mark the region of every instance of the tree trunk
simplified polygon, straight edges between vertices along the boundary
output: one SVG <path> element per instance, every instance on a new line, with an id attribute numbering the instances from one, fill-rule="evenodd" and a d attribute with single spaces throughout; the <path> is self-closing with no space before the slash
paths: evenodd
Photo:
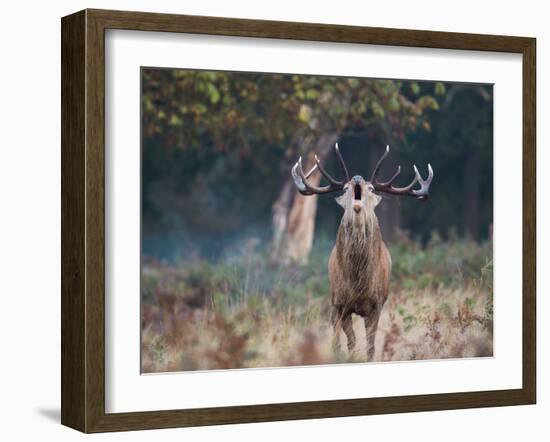
<path id="1" fill-rule="evenodd" d="M 273 210 L 272 223 L 273 229 L 271 251 L 271 259 L 274 261 L 278 261 L 282 253 L 282 248 L 285 237 L 286 227 L 287 227 L 289 211 L 293 200 L 295 191 L 292 180 L 287 179 L 284 184 L 278 197 L 273 205 Z"/>
<path id="2" fill-rule="evenodd" d="M 306 264 L 313 244 L 318 195 L 304 196 L 298 193 L 292 181 L 289 168 L 288 173 L 289 177 L 283 186 L 279 195 L 273 206 L 273 235 L 271 256 L 274 261 L 286 264 Z M 323 159 L 330 151 L 337 139 L 337 134 L 331 133 L 325 133 L 318 136 L 310 135 L 303 139 L 305 166 L 308 170 L 314 165 L 314 151 Z M 315 173 L 308 179 L 311 184 L 318 185 L 320 181 L 320 174 Z"/>

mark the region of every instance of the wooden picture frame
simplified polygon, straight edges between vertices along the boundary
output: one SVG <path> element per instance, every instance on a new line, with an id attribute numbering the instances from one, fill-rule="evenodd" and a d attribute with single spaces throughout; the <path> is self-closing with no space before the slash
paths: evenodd
<path id="1" fill-rule="evenodd" d="M 333 417 L 528 404 L 535 404 L 536 396 L 536 132 L 536 42 L 533 38 L 299 23 L 98 10 L 86 10 L 62 18 L 62 340 L 62 424 L 86 432 L 97 432 Z M 519 389 L 340 400 L 123 413 L 105 413 L 105 105 L 105 29 L 116 29 L 316 41 L 514 53 L 522 54 L 523 76 L 523 232 L 523 384 Z"/>

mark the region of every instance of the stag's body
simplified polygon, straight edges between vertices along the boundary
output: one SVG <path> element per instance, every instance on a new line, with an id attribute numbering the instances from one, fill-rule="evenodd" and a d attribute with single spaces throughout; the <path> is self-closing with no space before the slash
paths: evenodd
<path id="1" fill-rule="evenodd" d="M 336 144 L 335 151 L 345 176 L 344 180 L 338 181 L 328 174 L 321 165 L 317 156 L 315 165 L 307 174 L 303 172 L 301 157 L 292 170 L 292 175 L 299 192 L 304 195 L 324 194 L 336 191 L 344 191 L 336 200 L 345 210 L 339 229 L 335 245 L 330 256 L 328 266 L 332 305 L 331 320 L 334 332 L 333 346 L 339 348 L 339 336 L 341 328 L 345 332 L 349 351 L 354 351 L 356 341 L 352 323 L 352 313 L 364 317 L 367 346 L 366 351 L 368 360 L 372 362 L 375 352 L 375 336 L 381 312 L 388 296 L 388 292 L 391 269 L 391 258 L 387 248 L 382 239 L 375 208 L 381 200 L 380 193 L 413 197 L 422 200 L 426 200 L 434 172 L 428 163 L 428 178 L 424 181 L 414 165 L 415 178 L 409 185 L 401 188 L 392 186 L 400 172 L 400 166 L 388 181 L 380 182 L 377 177 L 382 163 L 389 152 L 389 146 L 379 160 L 368 182 L 358 175 L 350 178 L 345 164 Z M 329 183 L 321 187 L 310 184 L 307 180 L 317 169 Z M 420 184 L 419 190 L 413 188 Z"/>
<path id="2" fill-rule="evenodd" d="M 356 210 L 346 210 L 339 226 L 336 242 L 329 259 L 328 268 L 331 291 L 331 302 L 332 306 L 331 319 L 334 330 L 334 346 L 339 349 L 339 333 L 341 328 L 345 331 L 349 351 L 353 351 L 356 340 L 352 325 L 352 313 L 363 317 L 365 324 L 367 348 L 367 355 L 369 362 L 374 358 L 375 336 L 380 314 L 388 296 L 389 281 L 391 270 L 391 257 L 383 240 L 373 206 L 363 206 Z M 358 204 L 354 199 L 355 208 Z"/>

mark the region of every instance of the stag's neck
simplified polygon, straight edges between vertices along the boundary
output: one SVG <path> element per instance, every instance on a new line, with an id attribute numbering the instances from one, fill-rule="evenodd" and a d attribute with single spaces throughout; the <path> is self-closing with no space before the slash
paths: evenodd
<path id="1" fill-rule="evenodd" d="M 377 218 L 374 212 L 362 214 L 362 218 L 357 218 L 354 213 L 349 216 L 345 215 L 342 220 L 338 232 L 336 245 L 338 260 L 342 269 L 351 269 L 352 272 L 367 270 L 369 266 L 378 259 L 381 252 L 381 247 L 382 239 Z"/>

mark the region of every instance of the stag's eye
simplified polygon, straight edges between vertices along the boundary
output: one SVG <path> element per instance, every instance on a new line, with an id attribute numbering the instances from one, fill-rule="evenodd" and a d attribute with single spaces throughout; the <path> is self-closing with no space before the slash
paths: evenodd
<path id="1" fill-rule="evenodd" d="M 361 200 L 362 192 L 361 186 L 358 184 L 357 183 L 354 187 L 354 199 L 357 200 Z"/>

